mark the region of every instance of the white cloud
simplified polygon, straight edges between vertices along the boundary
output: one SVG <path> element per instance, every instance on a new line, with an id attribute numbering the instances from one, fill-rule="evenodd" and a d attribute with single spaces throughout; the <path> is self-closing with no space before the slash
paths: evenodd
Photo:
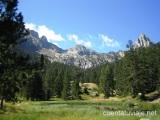
<path id="1" fill-rule="evenodd" d="M 36 30 L 37 29 L 35 24 L 31 23 L 27 23 L 26 22 L 25 27 L 32 30 Z"/>
<path id="2" fill-rule="evenodd" d="M 100 34 L 99 37 L 102 41 L 102 43 L 104 46 L 111 47 L 119 47 L 119 42 L 111 38 L 106 35 L 102 34 Z"/>
<path id="3" fill-rule="evenodd" d="M 53 43 L 53 44 L 59 47 L 61 46 L 57 43 L 55 42 L 54 42 Z"/>
<path id="4" fill-rule="evenodd" d="M 79 37 L 78 36 L 74 34 L 71 34 L 67 36 L 69 40 L 71 40 L 75 42 L 77 44 L 84 45 L 86 47 L 91 48 L 92 47 L 92 43 L 89 41 L 79 39 Z"/>
<path id="5" fill-rule="evenodd" d="M 37 31 L 38 32 L 40 37 L 44 36 L 43 35 L 47 37 L 48 41 L 53 43 L 61 41 L 65 40 L 64 39 L 61 34 L 58 34 L 56 33 L 51 29 L 44 25 L 39 25 L 39 26 L 35 24 L 31 23 L 26 23 L 25 26 L 26 28 Z"/>
<path id="6" fill-rule="evenodd" d="M 95 35 L 97 36 L 92 35 L 88 35 L 88 37 L 84 39 L 81 39 L 78 35 L 74 34 L 70 34 L 65 37 L 66 38 L 71 41 L 66 41 L 65 41 L 64 37 L 61 34 L 57 33 L 53 30 L 44 25 L 38 25 L 31 23 L 27 23 L 26 22 L 25 27 L 38 32 L 40 37 L 44 36 L 43 35 L 47 37 L 48 41 L 59 46 L 58 42 L 63 41 L 65 45 L 65 42 L 69 42 L 69 44 L 72 40 L 75 44 L 85 45 L 84 46 L 89 48 L 93 47 L 94 49 L 96 46 L 96 49 L 98 45 L 102 44 L 102 49 L 105 46 L 115 48 L 120 46 L 119 42 L 108 36 L 103 34 Z M 96 40 L 100 40 L 103 42 L 101 43 L 98 41 Z"/>

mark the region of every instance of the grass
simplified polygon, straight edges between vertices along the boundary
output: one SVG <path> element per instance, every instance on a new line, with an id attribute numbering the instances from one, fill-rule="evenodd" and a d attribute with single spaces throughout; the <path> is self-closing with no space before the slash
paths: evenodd
<path id="1" fill-rule="evenodd" d="M 6 103 L 6 107 L 4 111 L 0 111 L 0 120 L 159 120 L 160 116 L 160 103 L 147 103 L 134 100 L 108 101 L 100 101 L 86 100 L 80 101 L 76 100 L 68 101 L 58 100 L 54 100 L 56 101 L 45 101 L 33 102 L 29 101 L 20 103 L 14 105 L 10 103 Z M 117 115 L 111 116 L 102 113 L 106 112 L 111 112 L 120 111 L 118 110 L 125 111 L 131 111 L 129 112 L 137 111 L 142 112 L 151 110 L 155 110 L 157 111 L 157 115 L 151 116 L 152 115 L 148 116 L 147 115 L 143 116 L 119 116 Z"/>

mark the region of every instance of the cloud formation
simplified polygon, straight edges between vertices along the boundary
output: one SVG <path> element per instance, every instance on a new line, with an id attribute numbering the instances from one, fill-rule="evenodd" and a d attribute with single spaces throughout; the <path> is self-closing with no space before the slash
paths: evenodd
<path id="1" fill-rule="evenodd" d="M 64 39 L 61 34 L 54 33 L 56 32 L 44 25 L 38 25 L 31 23 L 26 23 L 25 26 L 26 28 L 37 31 L 40 37 L 45 36 L 47 37 L 48 41 L 53 43 L 63 41 Z"/>
<path id="2" fill-rule="evenodd" d="M 99 34 L 95 35 L 89 34 L 89 35 L 82 38 L 83 37 L 76 34 L 70 34 L 66 35 L 66 34 L 57 33 L 53 30 L 44 25 L 39 25 L 32 23 L 27 23 L 26 22 L 25 27 L 38 32 L 39 36 L 42 37 L 43 35 L 47 37 L 48 41 L 58 46 L 63 48 L 65 45 L 66 49 L 70 46 L 72 47 L 73 43 L 76 44 L 82 45 L 88 48 L 94 49 L 95 50 L 99 50 L 114 49 L 118 49 L 120 47 L 120 43 L 112 38 L 111 38 L 107 35 L 103 34 Z"/>
<path id="3" fill-rule="evenodd" d="M 102 34 L 99 34 L 99 37 L 102 41 L 103 46 L 112 47 L 119 47 L 119 42 L 111 38 L 106 35 Z"/>
<path id="4" fill-rule="evenodd" d="M 92 45 L 91 41 L 85 40 L 80 39 L 78 36 L 79 35 L 71 34 L 67 36 L 68 40 L 72 40 L 73 41 L 77 44 L 84 45 L 86 47 L 91 48 L 92 46 Z"/>

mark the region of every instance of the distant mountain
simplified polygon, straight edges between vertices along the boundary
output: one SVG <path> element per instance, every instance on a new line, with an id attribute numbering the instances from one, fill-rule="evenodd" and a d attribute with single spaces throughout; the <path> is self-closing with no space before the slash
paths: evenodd
<path id="1" fill-rule="evenodd" d="M 134 42 L 133 47 L 135 48 L 144 47 L 148 47 L 152 44 L 153 44 L 149 38 L 144 34 L 143 33 L 139 35 L 138 39 Z"/>
<path id="2" fill-rule="evenodd" d="M 93 55 L 97 54 L 95 51 L 88 49 L 84 46 L 82 45 L 77 45 L 73 48 L 71 48 L 67 50 L 67 53 L 70 54 L 85 55 Z"/>
<path id="3" fill-rule="evenodd" d="M 107 62 L 111 62 L 117 59 L 121 58 L 121 54 L 120 52 L 116 53 L 113 52 L 109 53 L 98 53 L 85 47 L 86 46 L 78 45 L 77 45 L 73 48 L 71 48 L 67 50 L 65 50 L 61 53 L 50 51 L 52 50 L 44 49 L 40 50 L 39 53 L 42 54 L 46 55 L 49 59 L 49 60 L 53 62 L 54 61 L 60 62 L 66 64 L 73 65 L 86 69 L 92 67 L 94 67 L 98 65 L 103 64 Z"/>
<path id="4" fill-rule="evenodd" d="M 92 67 L 109 62 L 112 62 L 123 57 L 124 55 L 124 51 L 115 52 L 103 53 L 99 53 L 90 49 L 89 49 L 82 45 L 76 45 L 75 47 L 64 50 L 53 44 L 48 42 L 47 38 L 45 36 L 39 37 L 38 33 L 32 30 L 29 30 L 29 35 L 28 35 L 24 38 L 25 42 L 22 43 L 19 47 L 25 52 L 32 54 L 41 54 L 45 55 L 52 63 L 54 61 L 66 64 L 78 66 L 78 67 L 86 69 Z M 135 42 L 134 44 L 134 48 L 142 47 L 146 47 L 150 46 L 151 42 L 150 39 L 143 34 L 141 34 Z"/>
<path id="5" fill-rule="evenodd" d="M 24 39 L 25 43 L 24 41 L 20 46 L 22 49 L 24 51 L 28 53 L 33 53 L 41 51 L 42 49 L 46 49 L 60 53 L 64 51 L 63 50 L 55 45 L 51 43 L 48 42 L 46 37 L 44 36 L 43 36 L 40 38 L 37 32 L 33 31 L 34 30 L 29 30 L 29 35 L 27 35 Z"/>

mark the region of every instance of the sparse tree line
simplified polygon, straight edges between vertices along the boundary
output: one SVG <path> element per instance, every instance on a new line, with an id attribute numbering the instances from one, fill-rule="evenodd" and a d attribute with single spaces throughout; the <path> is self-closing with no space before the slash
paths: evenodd
<path id="1" fill-rule="evenodd" d="M 14 49 L 17 44 L 23 42 L 21 38 L 28 34 L 24 27 L 23 16 L 17 12 L 17 8 L 18 0 L 0 0 L 0 94 L 1 108 L 3 108 L 3 101 L 12 101 L 16 102 L 18 98 L 22 98 L 28 100 L 48 100 L 52 97 L 60 97 L 66 100 L 71 99 L 80 99 L 81 90 L 80 92 L 79 82 L 84 83 L 90 82 L 98 84 L 100 89 L 100 92 L 104 93 L 105 97 L 116 96 L 114 95 L 124 96 L 131 95 L 135 97 L 140 93 L 142 94 L 142 98 L 147 93 L 155 91 L 160 91 L 160 44 L 153 44 L 151 47 L 134 49 L 131 40 L 128 45 L 129 50 L 125 52 L 125 57 L 119 60 L 92 68 L 86 70 L 82 69 L 76 67 L 54 62 L 50 63 L 43 55 L 38 56 L 34 56 L 24 54 L 19 51 L 18 52 Z"/>

